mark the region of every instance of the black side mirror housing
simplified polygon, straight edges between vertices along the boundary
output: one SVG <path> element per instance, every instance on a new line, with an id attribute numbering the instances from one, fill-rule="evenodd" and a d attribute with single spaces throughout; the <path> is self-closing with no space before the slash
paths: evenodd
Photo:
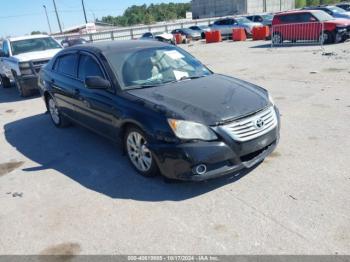
<path id="1" fill-rule="evenodd" d="M 85 78 L 85 85 L 87 88 L 94 89 L 108 89 L 111 87 L 111 83 L 107 80 L 104 79 L 99 76 L 89 76 Z"/>
<path id="2" fill-rule="evenodd" d="M 3 50 L 0 50 L 0 57 L 5 57 L 5 52 L 4 54 Z"/>

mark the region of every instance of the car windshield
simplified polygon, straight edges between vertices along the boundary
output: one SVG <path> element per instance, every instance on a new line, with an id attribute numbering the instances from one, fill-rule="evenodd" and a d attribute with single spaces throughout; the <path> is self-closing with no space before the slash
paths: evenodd
<path id="1" fill-rule="evenodd" d="M 239 17 L 234 19 L 239 23 L 252 23 L 252 21 L 251 21 L 245 17 Z"/>
<path id="2" fill-rule="evenodd" d="M 335 13 L 344 13 L 347 12 L 343 9 L 339 7 L 333 6 L 332 7 L 328 7 L 328 9 Z"/>
<path id="3" fill-rule="evenodd" d="M 11 41 L 11 47 L 13 56 L 14 55 L 18 55 L 18 54 L 31 52 L 40 51 L 51 49 L 58 49 L 62 47 L 54 40 L 50 37 L 46 37 L 44 38 L 27 39 L 25 40 Z"/>
<path id="4" fill-rule="evenodd" d="M 315 11 L 317 12 L 313 12 L 313 14 L 320 22 L 325 21 L 334 20 L 334 18 L 330 15 L 327 13 L 323 11 Z"/>
<path id="5" fill-rule="evenodd" d="M 165 46 L 167 47 L 155 47 L 144 49 L 135 49 L 125 52 L 118 52 L 108 53 L 106 56 L 112 68 L 122 85 L 122 89 L 144 88 L 162 84 L 207 76 L 211 74 L 211 73 L 208 69 L 192 56 L 182 50 L 175 47 Z"/>

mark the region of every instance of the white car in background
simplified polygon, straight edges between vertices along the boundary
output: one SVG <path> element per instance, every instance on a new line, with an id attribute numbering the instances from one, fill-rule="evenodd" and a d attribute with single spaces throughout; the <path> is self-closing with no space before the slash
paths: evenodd
<path id="1" fill-rule="evenodd" d="M 18 89 L 20 96 L 26 97 L 32 94 L 34 90 L 38 90 L 37 79 L 37 75 L 41 68 L 58 52 L 63 48 L 53 37 L 46 35 L 33 35 L 31 36 L 26 36 L 9 38 L 3 41 L 1 50 L 0 51 L 0 85 L 5 88 L 11 87 L 11 81 L 14 81 Z"/>
<path id="2" fill-rule="evenodd" d="M 252 31 L 253 27 L 259 27 L 264 25 L 261 23 L 253 22 L 248 19 L 245 17 L 231 17 L 229 18 L 225 18 L 217 20 L 212 24 L 211 23 L 210 27 L 212 31 L 216 31 L 217 30 L 221 32 L 222 36 L 230 37 L 232 36 L 232 32 L 234 28 L 241 28 L 245 29 L 245 31 L 248 37 L 252 36 Z"/>

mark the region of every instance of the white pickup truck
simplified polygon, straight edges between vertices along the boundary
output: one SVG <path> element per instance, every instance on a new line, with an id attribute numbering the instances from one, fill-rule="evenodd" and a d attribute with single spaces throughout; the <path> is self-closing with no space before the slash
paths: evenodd
<path id="1" fill-rule="evenodd" d="M 37 81 L 37 75 L 41 68 L 43 66 L 58 52 L 63 48 L 53 37 L 46 35 L 34 35 L 32 36 L 26 36 L 9 38 L 3 41 L 2 48 L 0 51 L 0 85 L 5 88 L 11 87 L 11 82 L 14 81 L 21 97 L 26 97 L 32 94 L 38 88 Z"/>

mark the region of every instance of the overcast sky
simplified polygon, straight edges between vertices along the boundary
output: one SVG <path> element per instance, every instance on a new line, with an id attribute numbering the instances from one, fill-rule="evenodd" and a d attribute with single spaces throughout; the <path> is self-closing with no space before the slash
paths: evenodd
<path id="1" fill-rule="evenodd" d="M 28 34 L 33 31 L 42 31 L 49 32 L 49 29 L 44 10 L 43 5 L 46 5 L 52 29 L 55 32 L 59 30 L 52 0 L 7 0 L 2 2 L 0 16 L 0 36 L 16 36 L 26 34 Z M 189 2 L 189 0 L 176 0 L 172 1 L 162 0 L 132 0 L 84 0 L 89 21 L 94 21 L 94 16 L 99 19 L 103 16 L 112 15 L 116 16 L 122 14 L 125 9 L 132 5 L 136 5 L 167 2 Z M 56 0 L 57 7 L 62 26 L 65 28 L 85 23 L 82 9 L 81 0 Z"/>

